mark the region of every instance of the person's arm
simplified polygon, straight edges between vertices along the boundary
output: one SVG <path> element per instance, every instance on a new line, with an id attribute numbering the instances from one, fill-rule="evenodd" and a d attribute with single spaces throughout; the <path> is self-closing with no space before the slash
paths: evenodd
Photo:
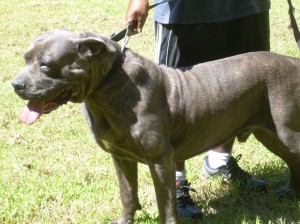
<path id="1" fill-rule="evenodd" d="M 137 21 L 137 32 L 142 32 L 142 29 L 145 23 L 148 13 L 149 4 L 148 0 L 130 0 L 129 5 L 127 10 L 126 19 L 126 24 L 132 23 L 133 21 Z"/>

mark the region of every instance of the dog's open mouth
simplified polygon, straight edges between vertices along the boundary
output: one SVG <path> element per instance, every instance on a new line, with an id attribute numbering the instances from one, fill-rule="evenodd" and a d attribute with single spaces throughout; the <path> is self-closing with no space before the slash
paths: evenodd
<path id="1" fill-rule="evenodd" d="M 72 95 L 72 91 L 67 89 L 65 89 L 54 99 L 49 101 L 41 102 L 34 101 L 30 100 L 27 105 L 24 109 L 22 114 L 21 117 L 22 122 L 28 124 L 33 124 L 42 114 L 43 113 L 49 113 L 54 110 L 58 108 L 60 106 L 67 103 L 70 99 Z"/>

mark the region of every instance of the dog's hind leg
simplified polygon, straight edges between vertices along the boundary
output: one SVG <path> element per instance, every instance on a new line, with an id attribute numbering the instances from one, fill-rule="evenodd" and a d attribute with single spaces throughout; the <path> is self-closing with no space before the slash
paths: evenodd
<path id="1" fill-rule="evenodd" d="M 120 191 L 120 195 L 122 204 L 122 215 L 120 219 L 115 221 L 112 221 L 111 224 L 118 224 L 133 223 L 134 217 L 136 210 L 140 210 L 141 208 L 138 197 L 138 192 L 137 169 L 137 162 L 131 162 L 117 158 L 113 156 L 113 160 L 116 170 L 118 178 Z"/>
<path id="2" fill-rule="evenodd" d="M 276 155 L 285 161 L 289 168 L 290 172 L 290 182 L 289 186 L 290 190 L 294 191 L 299 198 L 300 194 L 300 133 L 294 133 L 289 130 L 289 134 L 285 136 L 290 136 L 289 140 L 290 138 L 295 140 L 285 143 L 279 138 L 277 134 L 272 131 L 264 129 L 258 129 L 254 131 L 255 137 L 267 148 Z"/>

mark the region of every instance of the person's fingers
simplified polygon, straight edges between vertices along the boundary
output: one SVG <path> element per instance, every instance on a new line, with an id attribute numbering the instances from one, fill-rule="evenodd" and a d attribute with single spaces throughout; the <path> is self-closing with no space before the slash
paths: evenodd
<path id="1" fill-rule="evenodd" d="M 138 16 L 137 25 L 137 30 L 140 34 L 141 33 L 145 23 L 148 15 L 148 11 L 144 12 L 146 13 L 141 14 Z"/>
<path id="2" fill-rule="evenodd" d="M 138 24 L 138 22 L 139 21 L 135 20 L 129 23 L 128 24 L 129 27 L 128 27 L 130 31 L 130 35 L 133 35 L 138 34 L 137 28 Z"/>
<path id="3" fill-rule="evenodd" d="M 126 16 L 126 24 L 133 23 L 137 21 L 137 25 L 136 30 L 138 32 L 142 32 L 143 27 L 145 23 L 146 19 L 148 15 L 148 9 L 149 5 L 148 0 L 131 0 L 129 4 Z"/>

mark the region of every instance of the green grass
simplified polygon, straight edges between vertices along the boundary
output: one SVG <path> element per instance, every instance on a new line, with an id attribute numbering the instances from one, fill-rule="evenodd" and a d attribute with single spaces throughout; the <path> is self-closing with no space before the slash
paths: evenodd
<path id="1" fill-rule="evenodd" d="M 48 115 L 44 115 L 36 124 L 29 126 L 21 124 L 19 118 L 25 103 L 14 94 L 10 84 L 12 80 L 24 65 L 22 56 L 31 41 L 38 35 L 47 30 L 64 27 L 77 31 L 87 30 L 108 36 L 123 29 L 128 0 L 64 0 L 60 1 L 14 0 L 0 0 L 0 80 L 1 84 L 0 97 L 1 102 L 0 116 L 0 223 L 106 223 L 113 219 L 117 219 L 121 211 L 117 180 L 110 156 L 96 145 L 89 131 L 78 104 L 69 104 L 60 108 Z M 267 195 L 256 194 L 248 195 L 239 193 L 231 186 L 224 184 L 221 180 L 203 181 L 199 178 L 203 155 L 195 157 L 187 162 L 189 180 L 197 191 L 193 196 L 197 204 L 204 209 L 204 223 L 300 223 L 300 206 L 298 202 L 286 199 L 279 201 L 273 197 L 274 190 L 284 183 L 288 182 L 289 174 L 286 165 L 279 159 L 271 154 L 252 137 L 244 144 L 235 143 L 234 155 L 244 154 L 239 164 L 245 169 L 270 183 L 271 191 Z M 271 48 L 273 52 L 300 57 L 291 31 L 288 27 L 289 23 L 287 1 L 275 0 L 272 2 L 271 19 Z M 137 223 L 159 223 L 154 191 L 148 168 L 144 165 L 139 165 L 140 200 L 144 208 L 136 214 Z M 131 38 L 129 47 L 150 59 L 154 59 L 154 35 L 151 13 L 142 34 Z M 300 9 L 300 0 L 294 0 L 294 5 Z M 300 12 L 296 11 L 297 19 L 300 26 Z"/>

